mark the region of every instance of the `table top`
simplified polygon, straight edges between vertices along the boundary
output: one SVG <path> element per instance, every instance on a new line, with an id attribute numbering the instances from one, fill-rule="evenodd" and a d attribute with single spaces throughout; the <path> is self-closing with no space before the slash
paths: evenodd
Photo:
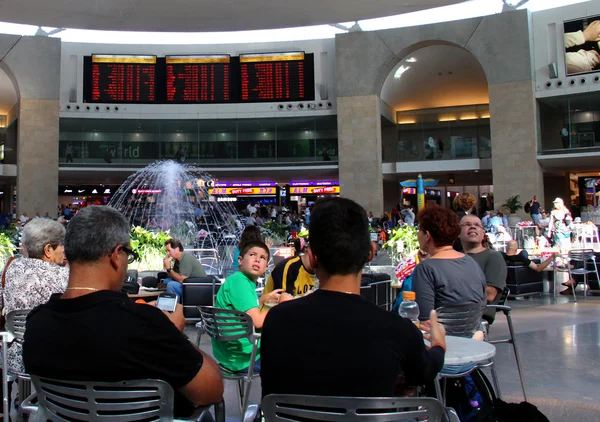
<path id="1" fill-rule="evenodd" d="M 446 349 L 444 365 L 463 365 L 480 362 L 495 356 L 496 352 L 495 346 L 487 342 L 460 337 L 452 336 L 446 336 Z"/>
<path id="2" fill-rule="evenodd" d="M 160 294 L 164 292 L 165 291 L 140 291 L 139 293 L 135 294 L 128 294 L 128 297 L 132 299 L 138 299 L 140 298 L 145 299 L 154 297 L 157 298 Z"/>

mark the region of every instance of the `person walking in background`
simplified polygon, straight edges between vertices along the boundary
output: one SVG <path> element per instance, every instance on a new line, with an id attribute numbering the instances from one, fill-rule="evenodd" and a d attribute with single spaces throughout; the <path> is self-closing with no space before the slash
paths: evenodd
<path id="1" fill-rule="evenodd" d="M 538 199 L 537 195 L 534 195 L 532 199 L 528 202 L 529 206 L 529 212 L 533 222 L 536 227 L 539 223 L 541 216 L 540 210 L 541 206 L 539 202 L 538 203 Z"/>
<path id="2" fill-rule="evenodd" d="M 73 150 L 72 145 L 70 142 L 65 149 L 66 162 L 69 163 L 69 162 L 73 163 Z"/>
<path id="3" fill-rule="evenodd" d="M 409 226 L 414 226 L 415 218 L 415 214 L 414 214 L 412 206 L 406 205 L 405 204 L 401 212 L 405 224 Z"/>
<path id="4" fill-rule="evenodd" d="M 554 242 L 554 246 L 559 248 L 562 253 L 567 253 L 571 248 L 571 231 L 569 227 L 572 222 L 572 217 L 570 211 L 566 208 L 562 199 L 557 197 L 553 202 L 554 206 L 550 216 L 550 221 L 548 229 L 548 236 L 552 238 Z"/>

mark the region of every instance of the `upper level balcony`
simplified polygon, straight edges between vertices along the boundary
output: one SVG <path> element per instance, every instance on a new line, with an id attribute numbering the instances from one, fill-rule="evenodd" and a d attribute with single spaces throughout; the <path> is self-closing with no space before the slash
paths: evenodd
<path id="1" fill-rule="evenodd" d="M 59 162 L 61 167 L 78 167 L 82 165 L 118 166 L 123 165 L 144 165 L 159 159 L 172 159 L 184 163 L 192 163 L 204 166 L 273 163 L 311 163 L 326 162 L 336 165 L 338 158 L 337 123 L 336 116 L 319 116 L 307 118 L 214 120 L 165 120 L 61 119 L 59 139 Z"/>

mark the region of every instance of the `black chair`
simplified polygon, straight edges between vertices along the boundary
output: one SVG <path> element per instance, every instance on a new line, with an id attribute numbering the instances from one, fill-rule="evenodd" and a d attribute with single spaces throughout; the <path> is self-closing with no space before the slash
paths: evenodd
<path id="1" fill-rule="evenodd" d="M 218 279 L 213 275 L 202 277 L 190 277 L 183 281 L 182 303 L 185 320 L 191 323 L 201 321 L 201 316 L 198 306 L 213 306 L 215 297 L 221 285 Z"/>
<path id="2" fill-rule="evenodd" d="M 386 310 L 390 310 L 392 302 L 390 285 L 392 281 L 391 276 L 385 273 L 363 273 L 361 277 L 361 286 L 360 291 L 361 297 L 374 304 Z"/>

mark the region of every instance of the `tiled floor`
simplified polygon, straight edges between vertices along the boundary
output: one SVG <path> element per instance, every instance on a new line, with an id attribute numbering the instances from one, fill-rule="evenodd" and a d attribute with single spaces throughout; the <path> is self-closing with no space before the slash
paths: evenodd
<path id="1" fill-rule="evenodd" d="M 513 308 L 512 315 L 522 363 L 524 369 L 526 386 L 530 401 L 538 406 L 551 421 L 600 421 L 599 389 L 600 383 L 600 297 L 589 297 L 585 300 L 579 291 L 578 302 L 574 303 L 572 298 L 560 296 L 555 304 L 549 295 L 512 300 L 507 303 Z M 501 390 L 505 400 L 511 402 L 518 402 L 523 399 L 511 344 L 498 344 L 495 361 L 497 366 Z M 226 382 L 225 400 L 228 420 L 239 418 L 236 389 L 232 382 Z M 491 339 L 500 338 L 508 334 L 508 329 L 504 317 L 499 315 L 491 330 Z M 260 397 L 260 379 L 256 379 L 250 402 L 257 403 Z M 205 335 L 201 342 L 201 348 L 211 354 L 210 341 Z M 186 332 L 191 337 L 196 337 L 193 328 L 189 327 Z"/>

